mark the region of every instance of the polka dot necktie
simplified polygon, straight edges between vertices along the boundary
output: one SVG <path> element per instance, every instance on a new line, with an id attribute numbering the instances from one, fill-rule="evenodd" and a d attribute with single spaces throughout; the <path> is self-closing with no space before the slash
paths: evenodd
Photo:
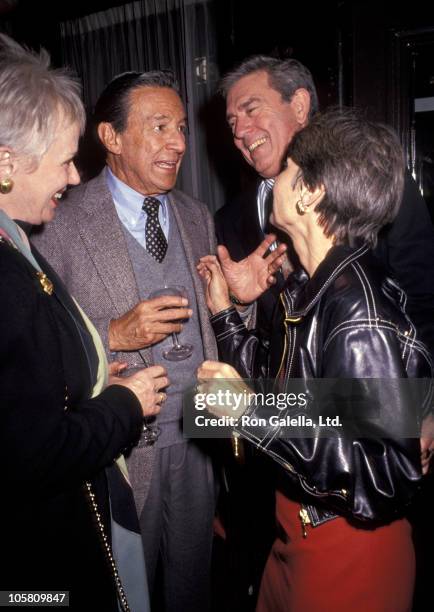
<path id="1" fill-rule="evenodd" d="M 149 254 L 160 264 L 163 260 L 167 251 L 167 241 L 159 221 L 158 214 L 160 202 L 157 198 L 151 197 L 145 197 L 142 209 L 146 212 L 147 216 L 145 229 L 146 249 Z"/>

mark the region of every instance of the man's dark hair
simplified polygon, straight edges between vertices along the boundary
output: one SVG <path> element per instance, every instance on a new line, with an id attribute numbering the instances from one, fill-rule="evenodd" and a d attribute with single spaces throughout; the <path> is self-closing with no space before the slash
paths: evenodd
<path id="1" fill-rule="evenodd" d="M 100 122 L 111 123 L 115 131 L 119 133 L 126 129 L 128 119 L 130 95 L 132 91 L 144 87 L 154 87 L 169 88 L 175 90 L 179 95 L 179 87 L 171 71 L 161 70 L 141 73 L 137 72 L 126 72 L 117 76 L 109 83 L 101 94 L 96 104 L 93 116 L 93 123 L 96 128 Z"/>
<path id="2" fill-rule="evenodd" d="M 234 69 L 226 74 L 221 80 L 219 89 L 223 96 L 226 98 L 230 89 L 242 78 L 257 72 L 266 72 L 268 76 L 270 86 L 275 90 L 281 94 L 282 98 L 285 102 L 289 102 L 292 98 L 297 89 L 303 88 L 307 90 L 310 95 L 310 106 L 309 119 L 318 111 L 318 99 L 316 90 L 311 73 L 303 64 L 294 59 L 288 59 L 282 60 L 268 56 L 256 55 L 245 60 Z"/>
<path id="3" fill-rule="evenodd" d="M 393 221 L 399 209 L 402 197 L 405 166 L 403 152 L 398 138 L 392 129 L 385 125 L 368 120 L 355 110 L 334 108 L 316 115 L 308 125 L 295 134 L 286 153 L 300 168 L 303 182 L 311 190 L 323 185 L 327 194 L 315 208 L 320 214 L 319 220 L 327 236 L 334 236 L 339 244 L 357 245 L 362 242 L 375 247 L 379 230 Z"/>

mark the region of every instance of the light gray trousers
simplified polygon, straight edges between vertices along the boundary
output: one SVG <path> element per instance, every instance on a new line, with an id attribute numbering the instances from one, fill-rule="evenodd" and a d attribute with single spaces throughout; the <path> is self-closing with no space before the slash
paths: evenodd
<path id="1" fill-rule="evenodd" d="M 164 601 L 164 612 L 207 612 L 210 607 L 210 584 L 211 556 L 213 533 L 213 521 L 215 509 L 215 488 L 213 470 L 211 460 L 194 441 L 187 441 L 165 448 L 157 449 L 150 488 L 140 519 L 151 600 Z M 163 593 L 155 593 L 155 584 L 163 587 Z M 161 575 L 156 576 L 157 568 Z"/>

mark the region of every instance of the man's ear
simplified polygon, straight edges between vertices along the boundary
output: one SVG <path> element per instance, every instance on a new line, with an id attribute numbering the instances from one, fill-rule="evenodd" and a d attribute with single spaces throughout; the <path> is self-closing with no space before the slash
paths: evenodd
<path id="1" fill-rule="evenodd" d="M 300 128 L 304 127 L 307 123 L 311 104 L 310 95 L 307 90 L 303 88 L 298 88 L 295 92 L 292 97 L 290 103 L 296 119 L 300 126 Z"/>
<path id="2" fill-rule="evenodd" d="M 122 149 L 121 142 L 121 135 L 115 131 L 111 123 L 105 122 L 101 122 L 98 126 L 97 130 L 99 138 L 106 149 L 111 153 L 118 155 L 120 154 Z"/>

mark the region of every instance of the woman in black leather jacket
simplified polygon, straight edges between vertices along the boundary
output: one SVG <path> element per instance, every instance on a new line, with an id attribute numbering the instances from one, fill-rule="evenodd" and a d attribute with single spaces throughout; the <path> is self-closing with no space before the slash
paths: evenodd
<path id="1" fill-rule="evenodd" d="M 272 223 L 287 233 L 304 268 L 288 278 L 275 317 L 272 339 L 263 339 L 246 329 L 233 306 L 217 260 L 211 256 L 203 260 L 199 269 L 208 282 L 208 302 L 222 359 L 232 365 L 205 361 L 198 374 L 203 393 L 215 391 L 218 380 L 246 378 L 261 380 L 260 391 L 265 392 L 264 378 L 276 378 L 274 394 L 294 392 L 300 401 L 288 402 L 284 409 L 260 401 L 240 406 L 209 406 L 212 413 L 237 417 L 236 432 L 251 442 L 281 466 L 276 499 L 278 534 L 268 560 L 259 594 L 258 610 L 308 612 L 342 611 L 401 612 L 411 609 L 414 574 L 414 558 L 410 527 L 404 511 L 422 481 L 418 429 L 432 402 L 429 384 L 433 372 L 428 351 L 418 339 L 413 325 L 405 313 L 406 296 L 371 254 L 379 230 L 396 216 L 402 192 L 404 165 L 402 151 L 395 135 L 386 127 L 363 120 L 350 111 L 331 111 L 319 115 L 290 142 L 286 167 L 275 181 Z M 339 397 L 339 403 L 323 400 L 316 413 L 314 400 L 322 388 L 311 382 L 295 388 L 293 379 L 334 379 L 333 398 Z M 336 379 L 358 379 L 357 396 L 340 389 Z M 246 385 L 237 379 L 230 385 L 231 392 L 243 395 Z M 424 379 L 411 387 L 408 378 Z"/>

